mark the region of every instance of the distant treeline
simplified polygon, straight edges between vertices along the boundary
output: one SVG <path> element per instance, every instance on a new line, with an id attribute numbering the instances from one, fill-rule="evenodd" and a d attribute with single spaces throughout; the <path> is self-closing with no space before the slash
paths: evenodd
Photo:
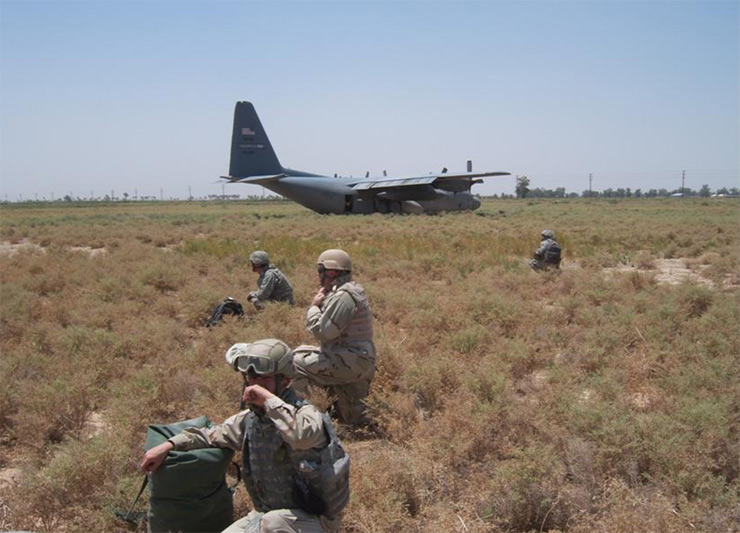
<path id="1" fill-rule="evenodd" d="M 504 194 L 491 196 L 495 198 L 621 198 L 648 198 L 671 197 L 735 197 L 740 196 L 740 189 L 736 187 L 730 188 L 723 187 L 713 191 L 706 183 L 698 191 L 690 188 L 681 188 L 670 190 L 664 188 L 644 190 L 640 189 L 622 188 L 615 189 L 609 188 L 602 191 L 593 191 L 585 190 L 581 193 L 567 192 L 565 188 L 561 187 L 554 189 L 533 188 L 531 189 L 518 187 L 517 193 L 510 195 Z"/>
<path id="2" fill-rule="evenodd" d="M 204 197 L 192 197 L 188 198 L 172 197 L 159 197 L 151 195 L 143 195 L 136 197 L 132 197 L 124 193 L 123 197 L 106 195 L 99 197 L 79 197 L 67 195 L 50 200 L 46 198 L 22 198 L 16 201 L 6 200 L 0 201 L 0 204 L 7 203 L 81 203 L 114 202 L 156 202 L 179 201 L 191 201 L 195 202 L 210 201 L 236 201 L 259 202 L 279 202 L 287 200 L 281 196 L 269 195 L 270 196 L 250 195 L 243 197 L 237 194 L 211 194 Z"/>
<path id="3" fill-rule="evenodd" d="M 563 187 L 552 189 L 518 187 L 515 194 L 503 194 L 485 195 L 490 198 L 510 199 L 521 198 L 649 198 L 672 197 L 740 197 L 740 189 L 736 187 L 730 188 L 723 187 L 714 191 L 707 185 L 703 185 L 698 191 L 690 188 L 680 188 L 672 190 L 664 189 L 651 189 L 644 191 L 640 189 L 622 188 L 614 189 L 608 188 L 602 191 L 593 191 L 585 190 L 581 193 L 569 192 Z M 196 201 L 236 201 L 259 202 L 276 202 L 287 201 L 284 197 L 275 195 L 250 195 L 243 197 L 237 194 L 211 194 L 204 197 L 192 197 L 188 198 L 170 197 L 165 198 L 148 195 L 132 197 L 125 193 L 122 197 L 106 195 L 99 197 L 75 197 L 68 195 L 53 200 L 33 198 L 29 198 L 12 201 L 6 199 L 0 203 L 49 203 L 120 202 Z"/>

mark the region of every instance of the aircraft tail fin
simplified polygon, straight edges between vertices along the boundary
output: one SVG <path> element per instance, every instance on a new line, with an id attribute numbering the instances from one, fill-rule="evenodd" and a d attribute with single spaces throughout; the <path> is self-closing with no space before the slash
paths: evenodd
<path id="1" fill-rule="evenodd" d="M 232 138 L 231 154 L 229 175 L 238 178 L 253 176 L 265 176 L 281 174 L 285 172 L 274 151 L 252 103 L 243 101 L 237 103 L 235 108 Z"/>

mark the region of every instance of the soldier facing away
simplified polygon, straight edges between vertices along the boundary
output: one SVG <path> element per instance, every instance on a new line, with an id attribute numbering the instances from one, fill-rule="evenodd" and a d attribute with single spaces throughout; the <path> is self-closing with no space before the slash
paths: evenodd
<path id="1" fill-rule="evenodd" d="M 320 342 L 320 346 L 305 345 L 295 348 L 294 361 L 295 374 L 294 385 L 298 394 L 305 395 L 308 391 L 308 384 L 312 383 L 327 388 L 337 396 L 336 407 L 339 420 L 350 425 L 357 425 L 369 422 L 364 415 L 364 399 L 368 396 L 370 385 L 376 370 L 376 354 L 373 338 L 372 314 L 364 288 L 352 279 L 352 264 L 350 256 L 343 250 L 331 249 L 323 252 L 318 258 L 317 265 L 320 288 L 307 311 L 306 326 L 308 331 Z"/>
<path id="2" fill-rule="evenodd" d="M 259 277 L 257 282 L 258 290 L 250 292 L 247 299 L 252 303 L 255 308 L 259 310 L 264 309 L 264 303 L 268 301 L 283 302 L 288 303 L 292 306 L 294 305 L 293 288 L 286 276 L 274 265 L 270 263 L 268 254 L 263 251 L 259 250 L 251 253 L 249 259 L 253 272 L 259 273 Z"/>
<path id="3" fill-rule="evenodd" d="M 543 230 L 541 233 L 541 243 L 538 249 L 535 251 L 533 259 L 529 261 L 529 266 L 536 271 L 545 270 L 552 268 L 559 269 L 561 261 L 561 246 L 555 241 L 554 234 L 551 230 Z"/>
<path id="4" fill-rule="evenodd" d="M 158 469 L 170 450 L 186 450 L 215 447 L 242 451 L 242 476 L 255 509 L 227 528 L 223 533 L 254 533 L 281 532 L 323 533 L 337 531 L 341 524 L 341 514 L 349 498 L 349 459 L 339 443 L 329 418 L 312 405 L 296 396 L 291 386 L 292 352 L 286 344 L 276 339 L 264 339 L 250 344 L 240 343 L 233 345 L 226 353 L 227 362 L 236 370 L 242 373 L 247 385 L 242 396 L 251 408 L 230 417 L 221 424 L 208 428 L 190 428 L 147 451 L 140 465 L 141 470 L 150 474 Z M 331 463 L 330 468 L 322 468 L 326 461 Z"/>

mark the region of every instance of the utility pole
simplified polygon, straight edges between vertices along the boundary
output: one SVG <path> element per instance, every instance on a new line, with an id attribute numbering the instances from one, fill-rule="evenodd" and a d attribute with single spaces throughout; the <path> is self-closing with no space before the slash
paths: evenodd
<path id="1" fill-rule="evenodd" d="M 160 187 L 160 201 L 163 201 L 163 188 Z"/>
<path id="2" fill-rule="evenodd" d="M 589 173 L 589 197 L 593 196 L 592 195 L 592 173 Z"/>
<path id="3" fill-rule="evenodd" d="M 681 193 L 681 197 L 684 197 L 685 195 L 685 170 L 683 170 L 682 173 L 682 182 Z"/>

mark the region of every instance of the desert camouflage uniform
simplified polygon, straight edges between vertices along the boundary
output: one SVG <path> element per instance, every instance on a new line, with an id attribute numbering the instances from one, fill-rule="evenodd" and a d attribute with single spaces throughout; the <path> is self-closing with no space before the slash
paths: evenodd
<path id="1" fill-rule="evenodd" d="M 338 414 L 341 421 L 350 424 L 362 422 L 364 410 L 364 399 L 368 396 L 370 384 L 374 376 L 376 353 L 373 341 L 372 313 L 365 292 L 361 285 L 353 281 L 347 281 L 349 277 L 337 278 L 338 282 L 322 303 L 321 307 L 311 306 L 307 313 L 307 330 L 322 343 L 320 347 L 308 345 L 300 346 L 294 350 L 294 373 L 293 386 L 299 394 L 306 395 L 308 383 L 327 387 L 336 394 Z"/>
<path id="2" fill-rule="evenodd" d="M 213 447 L 227 448 L 242 452 L 242 458 L 248 457 L 248 464 L 242 464 L 243 478 L 255 508 L 245 517 L 233 523 L 223 533 L 254 533 L 279 532 L 324 533 L 338 530 L 341 524 L 341 517 L 331 518 L 306 513 L 298 505 L 293 495 L 295 473 L 293 464 L 296 458 L 310 455 L 328 444 L 321 414 L 315 407 L 299 400 L 290 387 L 280 397 L 270 397 L 264 405 L 264 414 L 259 415 L 248 410 L 235 414 L 219 425 L 208 428 L 189 428 L 168 440 L 179 450 Z M 250 434 L 244 433 L 248 425 Z M 246 423 L 251 416 L 251 424 Z"/>
<path id="3" fill-rule="evenodd" d="M 264 301 L 272 301 L 289 303 L 292 307 L 294 305 L 293 288 L 285 275 L 273 264 L 269 264 L 266 269 L 259 277 L 257 282 L 258 290 L 249 293 L 248 298 L 257 309 L 264 309 Z"/>
<path id="4" fill-rule="evenodd" d="M 550 268 L 554 268 L 558 269 L 560 266 L 560 259 L 553 260 L 548 257 L 548 252 L 553 245 L 557 246 L 559 249 L 559 245 L 553 238 L 545 238 L 541 243 L 539 247 L 534 254 L 534 258 L 529 263 L 530 267 L 536 270 L 546 270 Z"/>

